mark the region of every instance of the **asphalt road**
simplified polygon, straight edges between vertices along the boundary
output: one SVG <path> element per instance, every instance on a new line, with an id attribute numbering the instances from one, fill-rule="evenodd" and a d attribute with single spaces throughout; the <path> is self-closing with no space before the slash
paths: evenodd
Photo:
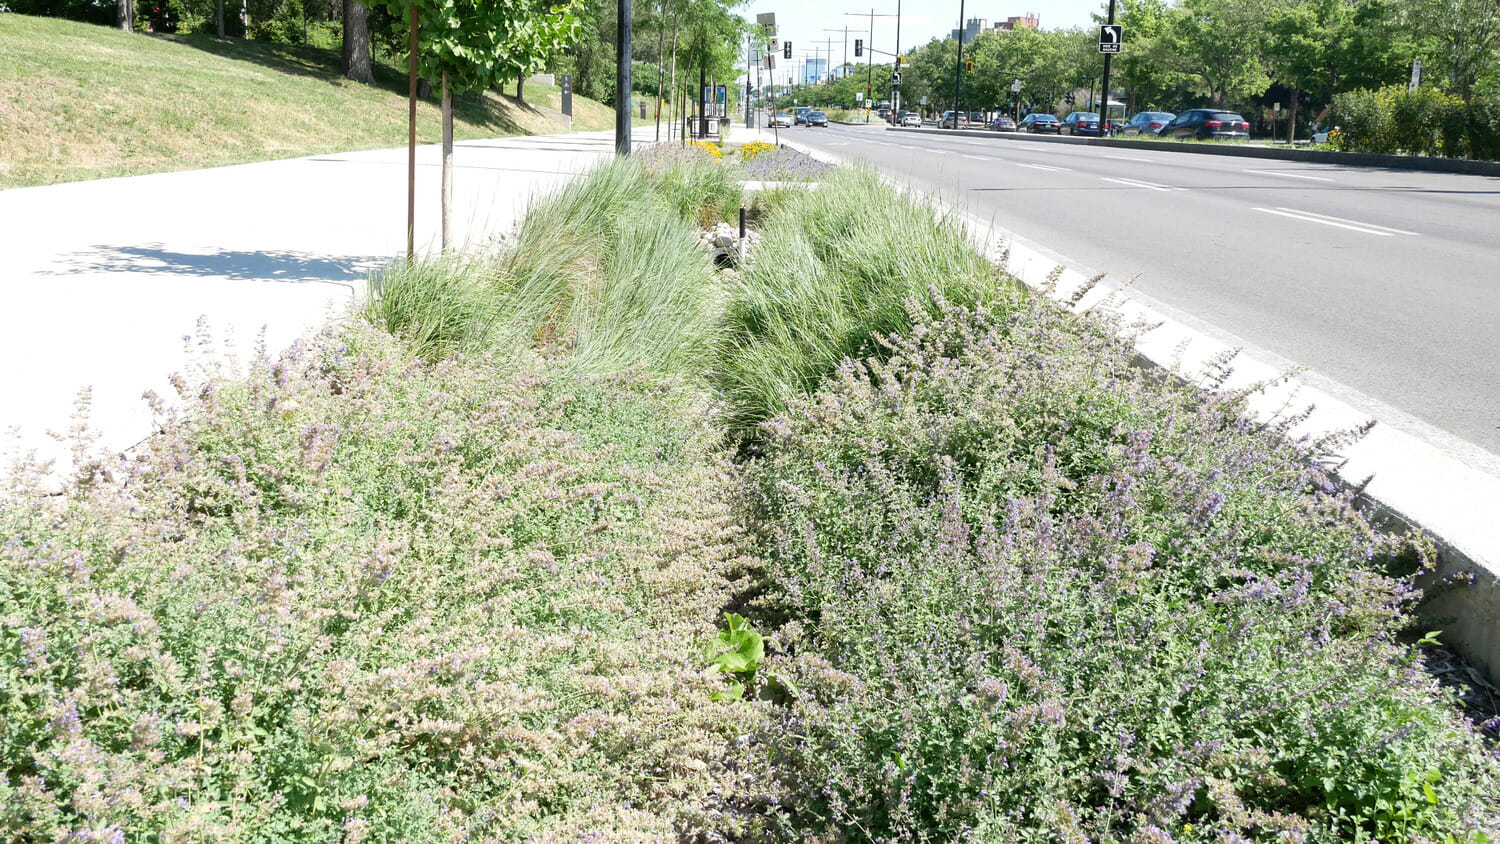
<path id="1" fill-rule="evenodd" d="M 849 160 L 869 162 L 894 180 L 956 202 L 999 228 L 1052 251 L 1076 266 L 1118 281 L 1136 277 L 1135 289 L 1274 355 L 1308 367 L 1346 401 L 1386 423 L 1495 467 L 1500 456 L 1500 178 L 1279 161 L 1039 142 L 981 130 L 942 134 L 858 126 L 790 129 L 788 138 Z"/>

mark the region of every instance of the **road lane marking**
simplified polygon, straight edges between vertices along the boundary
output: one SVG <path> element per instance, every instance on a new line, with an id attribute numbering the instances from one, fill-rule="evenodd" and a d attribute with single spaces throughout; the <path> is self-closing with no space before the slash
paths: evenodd
<path id="1" fill-rule="evenodd" d="M 1151 160 L 1149 159 L 1111 154 L 1101 154 L 1101 157 L 1118 160 L 1147 163 L 1151 163 Z"/>
<path id="2" fill-rule="evenodd" d="M 1016 166 L 1052 172 L 1069 170 L 1071 168 L 1066 168 L 1042 165 L 1023 163 L 1017 162 Z"/>
<path id="3" fill-rule="evenodd" d="M 906 144 L 895 144 L 898 146 L 908 149 L 913 150 L 918 150 L 922 148 L 917 146 Z"/>
<path id="4" fill-rule="evenodd" d="M 1314 223 L 1337 227 L 1371 235 L 1388 237 L 1400 234 L 1420 237 L 1419 233 L 1315 213 L 1282 207 L 1278 207 L 1274 209 L 1255 207 L 1254 210 Z"/>
<path id="5" fill-rule="evenodd" d="M 1100 177 L 1105 181 L 1134 187 L 1138 187 L 1161 191 L 1184 190 L 1183 188 L 1176 188 L 1156 183 L 1130 179 L 1118 178 Z"/>
<path id="6" fill-rule="evenodd" d="M 1243 171 L 1247 173 L 1313 180 L 1328 182 L 1335 181 L 1330 178 L 1314 176 L 1283 171 L 1261 170 L 1255 170 L 1247 169 Z"/>
<path id="7" fill-rule="evenodd" d="M 963 154 L 963 157 L 974 160 L 981 161 L 991 161 L 992 159 L 987 157 L 971 155 L 967 154 Z"/>

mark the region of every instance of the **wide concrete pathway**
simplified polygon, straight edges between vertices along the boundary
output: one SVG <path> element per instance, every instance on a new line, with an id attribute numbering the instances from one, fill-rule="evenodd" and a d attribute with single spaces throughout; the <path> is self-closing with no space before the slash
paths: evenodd
<path id="1" fill-rule="evenodd" d="M 171 397 L 168 375 L 185 369 L 187 337 L 196 349 L 200 320 L 217 359 L 232 351 L 242 362 L 250 357 L 262 333 L 272 353 L 344 311 L 364 293 L 366 274 L 405 253 L 407 208 L 407 153 L 405 148 L 320 156 L 213 169 L 0 191 L 0 238 L 6 267 L 0 285 L 0 454 L 34 449 L 41 458 L 66 457 L 68 448 L 47 433 L 67 431 L 79 390 L 92 389 L 91 423 L 108 449 L 124 450 L 149 434 L 151 414 L 141 396 L 147 388 Z M 531 200 L 607 159 L 613 153 L 613 132 L 468 141 L 456 144 L 454 190 L 455 243 L 477 247 L 512 227 Z M 422 253 L 437 252 L 439 233 L 440 149 L 428 145 L 418 148 L 416 242 Z M 655 139 L 654 128 L 637 129 L 637 144 Z"/>

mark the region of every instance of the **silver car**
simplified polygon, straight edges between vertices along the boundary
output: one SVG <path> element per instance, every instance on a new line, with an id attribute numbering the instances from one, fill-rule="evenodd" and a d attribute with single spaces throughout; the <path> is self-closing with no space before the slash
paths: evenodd
<path id="1" fill-rule="evenodd" d="M 913 112 L 907 112 L 903 117 L 901 123 L 902 127 L 922 127 L 922 120 L 920 114 Z"/>

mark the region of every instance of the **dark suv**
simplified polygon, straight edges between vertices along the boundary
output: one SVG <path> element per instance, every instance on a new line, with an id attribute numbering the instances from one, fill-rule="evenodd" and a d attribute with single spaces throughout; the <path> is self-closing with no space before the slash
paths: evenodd
<path id="1" fill-rule="evenodd" d="M 1207 140 L 1212 139 L 1241 140 L 1248 139 L 1248 125 L 1244 118 L 1238 114 L 1214 109 L 1191 109 L 1180 114 L 1168 122 L 1158 132 L 1159 137 L 1166 138 Z"/>

